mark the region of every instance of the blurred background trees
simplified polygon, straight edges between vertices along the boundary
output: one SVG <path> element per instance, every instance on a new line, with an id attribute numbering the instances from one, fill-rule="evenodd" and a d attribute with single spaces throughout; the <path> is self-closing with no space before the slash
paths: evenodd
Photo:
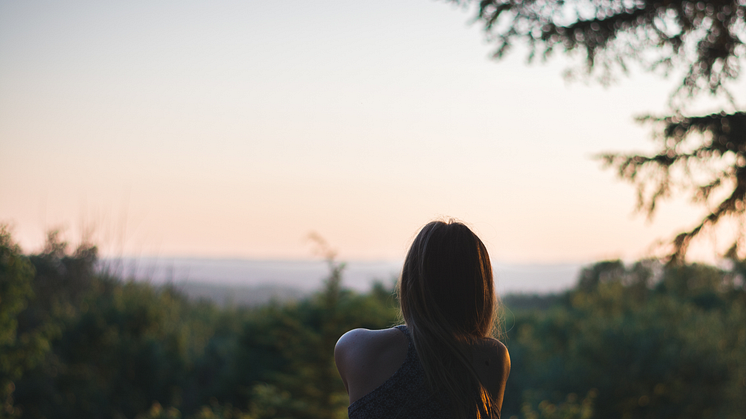
<path id="1" fill-rule="evenodd" d="M 29 299 L 33 296 L 32 283 L 34 276 L 34 268 L 21 253 L 21 249 L 13 241 L 11 235 L 6 226 L 0 226 L 0 404 L 0 418 L 13 417 L 16 413 L 13 397 L 15 386 L 15 381 L 23 377 L 24 373 L 34 366 L 44 354 L 47 344 L 46 339 L 38 334 L 26 332 L 18 329 L 18 316 L 26 309 Z"/>
<path id="2" fill-rule="evenodd" d="M 207 300 L 191 301 L 172 286 L 159 287 L 112 276 L 98 268 L 96 247 L 84 244 L 71 252 L 57 233 L 51 233 L 42 252 L 26 257 L 14 243 L 8 230 L 3 228 L 0 245 L 0 376 L 3 392 L 3 417 L 44 418 L 140 418 L 163 417 L 329 418 L 346 416 L 347 396 L 333 363 L 333 348 L 339 336 L 353 327 L 386 328 L 396 323 L 397 312 L 393 289 L 378 283 L 369 294 L 360 295 L 341 286 L 344 265 L 329 258 L 329 275 L 322 290 L 302 301 L 282 303 L 274 302 L 258 307 L 220 307 Z"/>
<path id="3" fill-rule="evenodd" d="M 329 275 L 322 290 L 299 301 L 269 303 L 255 307 L 218 306 L 208 300 L 190 301 L 172 286 L 157 287 L 112 276 L 98 270 L 95 246 L 84 245 L 71 252 L 57 234 L 49 234 L 47 246 L 37 255 L 24 255 L 4 228 L 0 250 L 0 372 L 3 402 L 2 417 L 9 418 L 289 418 L 346 418 L 347 396 L 333 365 L 333 346 L 340 335 L 354 327 L 383 328 L 397 323 L 397 302 L 391 285 L 377 284 L 363 295 L 343 287 L 344 264 L 328 257 Z M 728 270 L 701 264 L 665 265 L 652 259 L 628 265 L 616 260 L 597 263 L 582 270 L 575 288 L 559 295 L 505 295 L 501 314 L 513 366 L 505 396 L 504 418 L 666 418 L 741 417 L 746 405 L 746 297 L 743 263 L 735 259 Z"/>
<path id="4" fill-rule="evenodd" d="M 508 343 L 514 367 L 506 392 L 505 410 L 518 411 L 521 404 L 538 405 L 543 401 L 560 404 L 568 397 L 593 395 L 593 417 L 693 418 L 698 417 L 738 417 L 746 406 L 746 400 L 735 394 L 746 394 L 746 352 L 742 350 L 746 342 L 746 296 L 741 275 L 705 265 L 664 266 L 657 262 L 643 261 L 628 267 L 618 261 L 596 263 L 582 271 L 577 288 L 568 292 L 553 306 L 545 310 L 522 309 L 507 298 L 506 303 L 516 315 Z"/>

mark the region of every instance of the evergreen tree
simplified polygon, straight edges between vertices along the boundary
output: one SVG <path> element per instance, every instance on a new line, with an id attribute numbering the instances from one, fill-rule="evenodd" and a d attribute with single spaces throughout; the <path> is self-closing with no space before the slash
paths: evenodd
<path id="1" fill-rule="evenodd" d="M 652 124 L 656 133 L 657 151 L 651 155 L 616 153 L 606 153 L 599 157 L 609 167 L 613 167 L 621 178 L 634 184 L 638 192 L 638 208 L 652 217 L 658 203 L 677 193 L 689 194 L 694 203 L 706 205 L 710 211 L 690 230 L 679 233 L 671 242 L 668 256 L 672 262 L 683 261 L 691 240 L 703 231 L 728 218 L 744 218 L 746 206 L 746 112 L 738 108 L 726 85 L 739 77 L 746 50 L 746 2 L 739 0 L 708 1 L 602 0 L 555 1 L 550 0 L 480 0 L 476 19 L 483 24 L 488 40 L 495 44 L 494 58 L 500 59 L 518 42 L 529 47 L 529 62 L 538 56 L 546 60 L 557 52 L 581 57 L 581 67 L 567 74 L 594 78 L 609 84 L 621 74 L 627 74 L 632 63 L 640 64 L 644 69 L 666 76 L 681 76 L 681 82 L 670 98 L 671 115 L 649 116 L 639 118 L 639 122 Z M 706 115 L 690 115 L 687 108 L 701 93 L 726 100 L 723 109 Z M 744 244 L 737 238 L 731 250 L 737 253 Z M 473 3 L 468 0 L 452 0 L 456 3 Z"/>

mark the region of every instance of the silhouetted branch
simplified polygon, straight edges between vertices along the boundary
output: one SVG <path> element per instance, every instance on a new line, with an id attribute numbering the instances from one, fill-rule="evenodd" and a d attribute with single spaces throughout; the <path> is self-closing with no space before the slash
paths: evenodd
<path id="1" fill-rule="evenodd" d="M 596 70 L 598 79 L 605 83 L 612 81 L 616 72 L 627 73 L 628 62 L 639 62 L 649 70 L 668 74 L 675 69 L 686 69 L 677 93 L 690 96 L 703 91 L 730 96 L 723 84 L 728 80 L 737 78 L 741 69 L 741 60 L 746 54 L 744 43 L 746 3 L 738 0 L 699 2 L 683 1 L 597 0 L 560 1 L 544 0 L 480 0 L 476 20 L 482 23 L 489 40 L 495 44 L 494 58 L 502 58 L 518 40 L 529 46 L 529 62 L 537 55 L 547 60 L 557 49 L 564 53 L 582 52 L 585 70 L 589 76 Z M 454 3 L 472 3 L 455 0 Z"/>
<path id="2" fill-rule="evenodd" d="M 720 113 L 697 117 L 669 116 L 659 118 L 649 117 L 640 118 L 640 122 L 658 124 L 658 138 L 662 144 L 657 154 L 650 156 L 634 154 L 609 153 L 598 156 L 605 166 L 615 168 L 619 177 L 634 184 L 638 192 L 637 208 L 652 217 L 658 202 L 670 197 L 673 189 L 677 187 L 690 194 L 692 203 L 708 205 L 717 192 L 727 195 L 692 229 L 679 234 L 672 240 L 673 250 L 669 255 L 670 261 L 680 261 L 684 258 L 690 242 L 703 230 L 716 224 L 725 217 L 743 215 L 746 207 L 746 112 L 737 112 L 732 114 Z M 674 184 L 673 173 L 678 168 L 682 169 L 677 179 L 682 180 L 681 184 Z"/>

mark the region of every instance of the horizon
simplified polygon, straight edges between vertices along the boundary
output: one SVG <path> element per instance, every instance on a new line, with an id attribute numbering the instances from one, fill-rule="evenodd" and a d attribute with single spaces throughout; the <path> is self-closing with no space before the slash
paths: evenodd
<path id="1" fill-rule="evenodd" d="M 310 292 L 320 288 L 328 273 L 328 260 L 264 260 L 209 258 L 124 258 L 104 258 L 99 261 L 99 268 L 120 278 L 148 282 L 155 285 L 170 284 L 199 284 L 226 287 L 253 288 L 269 285 L 287 287 Z M 515 294 L 547 294 L 561 292 L 575 286 L 580 270 L 589 264 L 571 263 L 538 264 L 506 263 L 492 262 L 496 290 L 500 295 Z M 367 292 L 375 281 L 390 285 L 399 277 L 403 260 L 381 261 L 370 261 L 350 260 L 336 262 L 344 264 L 343 275 L 343 286 L 359 292 Z"/>

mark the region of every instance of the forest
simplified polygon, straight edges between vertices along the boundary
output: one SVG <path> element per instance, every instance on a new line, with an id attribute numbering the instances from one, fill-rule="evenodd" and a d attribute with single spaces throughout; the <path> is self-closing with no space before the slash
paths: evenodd
<path id="1" fill-rule="evenodd" d="M 54 233 L 49 234 L 45 248 L 37 254 L 25 254 L 13 240 L 11 232 L 3 226 L 0 241 L 0 418 L 86 418 L 179 419 L 346 418 L 347 395 L 333 363 L 333 348 L 338 337 L 351 328 L 384 328 L 400 323 L 395 291 L 391 284 L 376 283 L 368 293 L 356 293 L 344 287 L 344 264 L 330 258 L 324 286 L 312 295 L 295 301 L 274 301 L 258 306 L 219 306 L 207 300 L 190 300 L 173 286 L 158 287 L 116 276 L 99 269 L 97 247 L 87 243 L 72 249 Z M 664 264 L 651 259 L 629 264 L 618 261 L 603 261 L 583 268 L 574 288 L 556 295 L 504 295 L 499 309 L 500 325 L 496 333 L 509 349 L 513 363 L 502 412 L 504 418 L 547 419 L 606 418 L 737 418 L 746 410 L 746 261 L 733 259 L 721 267 L 698 264 Z"/>

